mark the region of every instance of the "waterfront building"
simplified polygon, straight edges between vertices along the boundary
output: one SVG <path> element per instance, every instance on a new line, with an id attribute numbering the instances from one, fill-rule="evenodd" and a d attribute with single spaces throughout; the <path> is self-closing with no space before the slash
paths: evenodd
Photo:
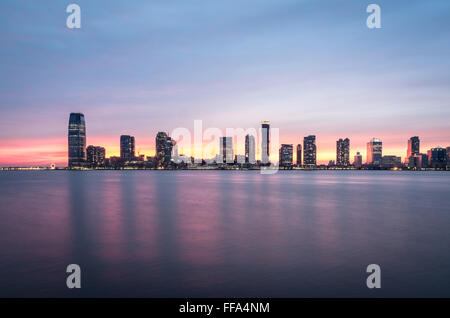
<path id="1" fill-rule="evenodd" d="M 220 137 L 219 140 L 219 145 L 221 158 L 219 162 L 220 163 L 234 163 L 233 142 L 233 138 L 231 137 Z"/>
<path id="2" fill-rule="evenodd" d="M 428 155 L 426 154 L 416 153 L 412 155 L 411 155 L 408 160 L 408 168 L 411 169 L 416 170 L 420 170 L 428 167 Z"/>
<path id="3" fill-rule="evenodd" d="M 120 156 L 123 160 L 128 161 L 133 161 L 135 157 L 135 136 L 123 135 L 121 136 L 120 137 Z"/>
<path id="4" fill-rule="evenodd" d="M 314 135 L 309 135 L 311 136 L 304 137 L 303 150 L 303 163 L 305 167 L 312 167 L 316 166 L 317 149 L 316 146 L 316 136 Z"/>
<path id="5" fill-rule="evenodd" d="M 301 144 L 297 144 L 296 151 L 296 164 L 299 168 L 300 167 L 302 166 L 302 146 Z"/>
<path id="6" fill-rule="evenodd" d="M 336 143 L 336 166 L 339 167 L 346 167 L 350 166 L 350 140 L 347 138 L 343 139 L 339 139 Z"/>
<path id="7" fill-rule="evenodd" d="M 167 168 L 168 165 L 170 165 L 172 157 L 172 152 L 174 147 L 176 143 L 166 132 L 158 132 L 156 138 L 155 142 L 156 150 L 156 167 L 161 169 L 162 168 Z"/>
<path id="8" fill-rule="evenodd" d="M 396 168 L 400 168 L 401 166 L 401 157 L 391 155 L 387 155 L 382 157 L 380 162 L 381 168 L 388 169 Z"/>
<path id="9" fill-rule="evenodd" d="M 68 133 L 68 164 L 69 168 L 73 168 L 82 167 L 85 165 L 86 157 L 86 133 L 85 118 L 82 113 L 71 113 L 69 118 Z"/>
<path id="10" fill-rule="evenodd" d="M 251 135 L 246 135 L 245 140 L 245 163 L 249 163 L 252 164 L 256 163 L 256 150 L 255 137 Z"/>
<path id="11" fill-rule="evenodd" d="M 411 137 L 408 141 L 408 145 L 407 152 L 406 161 L 409 162 L 409 158 L 415 154 L 419 154 L 420 152 L 420 140 L 418 136 L 413 136 L 415 137 Z"/>
<path id="12" fill-rule="evenodd" d="M 86 150 L 87 156 L 87 163 L 89 166 L 94 168 L 97 167 L 105 166 L 105 149 L 104 147 L 89 145 Z"/>
<path id="13" fill-rule="evenodd" d="M 360 151 L 359 153 L 358 151 L 354 157 L 353 165 L 356 169 L 360 169 L 362 166 L 362 154 L 361 156 Z"/>
<path id="14" fill-rule="evenodd" d="M 428 155 L 428 165 L 430 168 L 437 169 L 444 169 L 446 168 L 447 160 L 447 152 L 445 148 L 439 147 L 438 147 L 430 149 L 427 153 Z"/>
<path id="15" fill-rule="evenodd" d="M 270 122 L 268 121 L 263 121 L 261 125 L 261 160 L 263 164 L 268 164 L 270 159 Z"/>
<path id="16" fill-rule="evenodd" d="M 279 150 L 279 166 L 282 167 L 291 167 L 293 164 L 293 145 L 291 144 L 282 144 Z"/>
<path id="17" fill-rule="evenodd" d="M 378 166 L 381 164 L 382 154 L 382 142 L 380 139 L 374 138 L 372 140 L 367 143 L 367 158 L 366 163 L 370 165 Z"/>

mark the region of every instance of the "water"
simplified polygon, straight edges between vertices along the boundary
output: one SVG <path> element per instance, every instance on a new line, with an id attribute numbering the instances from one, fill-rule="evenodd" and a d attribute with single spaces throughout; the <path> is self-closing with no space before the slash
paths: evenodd
<path id="1" fill-rule="evenodd" d="M 338 171 L 281 171 L 274 175 L 261 175 L 255 171 L 18 171 L 0 173 L 0 297 L 89 297 L 93 296 L 182 297 L 352 297 L 450 297 L 450 172 Z M 66 286 L 66 265 L 79 264 L 82 270 L 82 289 L 70 291 Z M 382 289 L 370 291 L 366 286 L 366 266 L 373 263 L 381 265 Z"/>

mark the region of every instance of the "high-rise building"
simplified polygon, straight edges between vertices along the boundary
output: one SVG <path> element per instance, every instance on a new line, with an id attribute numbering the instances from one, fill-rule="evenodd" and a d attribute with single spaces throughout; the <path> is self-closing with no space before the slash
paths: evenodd
<path id="1" fill-rule="evenodd" d="M 81 167 L 84 166 L 86 158 L 86 132 L 85 119 L 83 113 L 71 113 L 69 118 L 68 133 L 68 164 L 69 168 Z"/>
<path id="2" fill-rule="evenodd" d="M 157 168 L 166 168 L 171 162 L 173 147 L 175 146 L 176 142 L 169 137 L 166 132 L 158 132 L 156 138 L 156 143 L 155 141 L 156 149 L 156 162 Z"/>
<path id="3" fill-rule="evenodd" d="M 343 139 L 339 139 L 336 143 L 336 166 L 341 167 L 348 167 L 350 164 L 350 140 L 347 138 Z"/>
<path id="4" fill-rule="evenodd" d="M 264 121 L 262 122 L 261 131 L 261 137 L 262 135 L 261 142 L 261 160 L 263 164 L 265 164 L 269 163 L 270 155 L 270 122 L 268 121 Z"/>
<path id="5" fill-rule="evenodd" d="M 97 167 L 104 166 L 105 164 L 105 149 L 106 148 L 97 146 L 89 145 L 86 150 L 87 156 L 87 160 L 86 160 L 89 166 L 94 168 Z"/>
<path id="6" fill-rule="evenodd" d="M 233 144 L 233 138 L 231 137 L 221 137 L 219 138 L 220 146 L 220 153 L 221 159 L 223 163 L 234 163 Z"/>
<path id="7" fill-rule="evenodd" d="M 303 150 L 303 162 L 305 166 L 310 167 L 315 166 L 316 164 L 317 149 L 316 148 L 316 136 L 314 135 L 309 135 L 311 136 L 304 137 Z"/>
<path id="8" fill-rule="evenodd" d="M 439 147 L 438 147 L 430 149 L 427 153 L 428 155 L 428 165 L 430 168 L 439 169 L 444 169 L 446 168 L 447 160 L 447 152 L 445 148 Z"/>
<path id="9" fill-rule="evenodd" d="M 245 140 L 245 162 L 253 164 L 256 163 L 256 150 L 255 137 L 251 135 L 246 135 Z"/>
<path id="10" fill-rule="evenodd" d="M 358 169 L 360 169 L 362 166 L 362 154 L 361 156 L 360 152 L 356 152 L 358 153 L 354 156 L 354 159 L 353 166 Z"/>
<path id="11" fill-rule="evenodd" d="M 406 160 L 406 161 L 410 160 L 408 159 L 415 154 L 419 154 L 420 152 L 420 141 L 418 136 L 413 136 L 415 137 L 411 137 L 408 141 L 408 144 Z"/>
<path id="12" fill-rule="evenodd" d="M 126 161 L 130 161 L 134 160 L 135 156 L 135 136 L 123 135 L 121 136 L 120 137 L 120 157 Z"/>
<path id="13" fill-rule="evenodd" d="M 296 159 L 296 163 L 298 167 L 302 166 L 302 146 L 301 144 L 297 144 L 296 150 L 296 154 L 297 158 Z"/>
<path id="14" fill-rule="evenodd" d="M 293 145 L 291 144 L 282 144 L 279 150 L 279 166 L 282 167 L 291 167 L 293 164 Z"/>
<path id="15" fill-rule="evenodd" d="M 374 138 L 372 140 L 367 143 L 367 158 L 366 163 L 369 164 L 378 166 L 381 164 L 382 154 L 382 142 L 380 139 Z"/>

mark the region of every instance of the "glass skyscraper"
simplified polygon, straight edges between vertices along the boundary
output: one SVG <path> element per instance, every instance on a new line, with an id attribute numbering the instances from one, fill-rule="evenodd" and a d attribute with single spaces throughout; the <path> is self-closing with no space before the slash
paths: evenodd
<path id="1" fill-rule="evenodd" d="M 68 129 L 68 164 L 69 168 L 82 167 L 84 166 L 86 158 L 86 132 L 85 119 L 83 113 L 71 113 L 70 115 Z"/>
<path id="2" fill-rule="evenodd" d="M 270 122 L 268 121 L 264 121 L 262 122 L 261 131 L 261 160 L 263 164 L 267 164 L 269 163 L 270 155 Z"/>
<path id="3" fill-rule="evenodd" d="M 381 140 L 377 138 L 373 138 L 372 140 L 367 143 L 367 164 L 378 165 L 382 164 L 381 163 L 382 155 L 382 142 Z"/>
<path id="4" fill-rule="evenodd" d="M 135 136 L 123 135 L 121 136 L 120 137 L 120 157 L 125 160 L 130 161 L 134 160 L 135 156 Z"/>
<path id="5" fill-rule="evenodd" d="M 304 137 L 303 154 L 303 161 L 304 165 L 308 167 L 312 167 L 316 165 L 317 150 L 316 147 L 316 136 L 314 135 L 309 135 L 311 136 Z"/>

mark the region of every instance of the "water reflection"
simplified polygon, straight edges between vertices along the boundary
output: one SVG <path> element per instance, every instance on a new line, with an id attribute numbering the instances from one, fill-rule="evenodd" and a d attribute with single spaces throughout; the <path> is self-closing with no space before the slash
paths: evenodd
<path id="1" fill-rule="evenodd" d="M 450 214 L 445 200 L 449 194 L 449 174 L 436 173 L 408 174 L 357 172 L 280 172 L 274 175 L 263 175 L 250 171 L 106 171 L 68 172 L 38 172 L 5 174 L 0 185 L 1 272 L 8 274 L 0 277 L 1 284 L 9 288 L 0 291 L 4 296 L 74 296 L 65 287 L 65 267 L 72 262 L 82 266 L 84 286 L 75 296 L 156 296 L 160 297 L 241 296 L 285 296 L 289 297 L 336 296 L 370 296 L 365 288 L 365 265 L 379 262 L 386 270 L 382 296 L 428 296 L 421 291 L 437 296 L 450 295 L 450 255 L 444 252 L 450 248 Z"/>

